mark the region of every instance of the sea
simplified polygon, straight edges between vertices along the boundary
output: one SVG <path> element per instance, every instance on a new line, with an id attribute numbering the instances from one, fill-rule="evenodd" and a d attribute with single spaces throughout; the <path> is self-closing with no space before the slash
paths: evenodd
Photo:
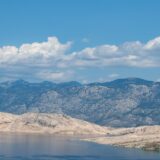
<path id="1" fill-rule="evenodd" d="M 144 151 L 140 149 L 128 149 L 120 147 L 112 147 L 114 146 L 96 144 L 96 143 L 82 141 L 75 137 L 58 136 L 48 135 L 26 134 L 10 134 L 2 133 L 4 134 L 0 134 L 0 160 L 160 160 L 160 153 L 156 152 L 152 152 Z"/>

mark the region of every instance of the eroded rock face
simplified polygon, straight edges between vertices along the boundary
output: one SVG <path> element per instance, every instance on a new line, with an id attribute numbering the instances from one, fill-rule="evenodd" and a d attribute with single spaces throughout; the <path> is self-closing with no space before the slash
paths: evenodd
<path id="1" fill-rule="evenodd" d="M 160 83 L 153 82 L 140 79 L 132 78 L 127 79 L 121 79 L 110 82 L 102 83 L 94 83 L 86 85 L 79 84 L 78 82 L 72 82 L 57 84 L 49 82 L 35 83 L 31 83 L 23 81 L 18 81 L 10 83 L 6 82 L 0 84 L 0 111 L 20 114 L 28 112 L 54 113 L 65 114 L 73 117 L 78 118 L 92 122 L 102 125 L 110 126 L 115 127 L 131 127 L 143 125 L 156 125 L 160 124 Z"/>
<path id="2" fill-rule="evenodd" d="M 108 129 L 105 127 L 97 126 L 99 125 L 89 123 L 82 120 L 75 119 L 65 115 L 59 114 L 55 114 L 35 113 L 27 113 L 20 115 L 16 115 L 5 113 L 0 113 L 0 132 L 29 133 L 45 133 L 63 135 L 105 135 L 108 133 Z"/>
<path id="3" fill-rule="evenodd" d="M 94 142 L 102 144 L 110 144 L 110 145 L 126 147 L 133 148 L 138 148 L 150 151 L 160 151 L 160 126 L 141 126 L 143 127 L 125 128 L 118 128 L 120 129 L 114 128 L 110 129 L 110 130 L 107 135 L 108 136 L 102 137 L 98 137 L 86 139 L 85 140 Z"/>
<path id="4" fill-rule="evenodd" d="M 160 126 L 146 126 L 127 128 L 110 128 L 104 127 L 78 119 L 72 118 L 68 116 L 61 114 L 34 113 L 26 113 L 21 115 L 17 115 L 6 113 L 0 113 L 0 133 L 4 132 L 13 133 L 24 133 L 31 134 L 29 133 L 60 135 L 81 136 L 81 140 L 90 141 L 102 144 L 108 144 L 118 146 L 128 147 L 135 148 L 139 148 L 147 150 L 158 151 L 160 150 Z M 87 140 L 86 138 L 87 135 Z"/>

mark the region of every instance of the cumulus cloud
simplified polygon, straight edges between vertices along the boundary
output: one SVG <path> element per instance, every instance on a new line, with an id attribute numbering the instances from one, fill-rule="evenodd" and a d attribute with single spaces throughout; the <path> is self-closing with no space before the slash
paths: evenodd
<path id="1" fill-rule="evenodd" d="M 17 77 L 23 74 L 22 79 L 25 73 L 25 77 L 29 74 L 33 77 L 38 79 L 58 81 L 66 80 L 70 80 L 74 76 L 75 70 L 80 68 L 95 67 L 125 66 L 126 67 L 139 67 L 143 68 L 150 67 L 160 67 L 160 36 L 145 43 L 139 41 L 131 42 L 126 42 L 122 44 L 118 45 L 110 44 L 106 44 L 98 46 L 85 48 L 79 51 L 69 53 L 69 50 L 71 47 L 72 42 L 61 43 L 56 37 L 49 37 L 46 42 L 38 42 L 23 44 L 19 47 L 13 46 L 6 46 L 0 47 L 0 75 L 3 69 L 3 76 L 7 75 L 11 75 L 15 74 Z"/>
<path id="2" fill-rule="evenodd" d="M 5 46 L 1 48 L 0 49 L 0 65 L 6 65 L 4 64 L 10 65 L 17 64 L 34 65 L 32 66 L 38 65 L 42 66 L 47 65 L 48 67 L 50 60 L 54 60 L 55 61 L 61 59 L 65 52 L 70 48 L 71 44 L 71 42 L 67 42 L 66 44 L 61 44 L 56 37 L 49 37 L 47 42 L 42 42 L 40 43 L 36 42 L 29 44 L 23 44 L 18 48 L 14 46 Z"/>
<path id="3" fill-rule="evenodd" d="M 71 78 L 74 78 L 72 77 L 74 73 L 73 71 L 60 71 L 62 72 L 58 71 L 60 72 L 45 71 L 39 71 L 41 72 L 37 73 L 37 77 L 38 77 L 43 80 L 45 79 L 45 80 L 57 82 L 61 82 L 71 80 Z"/>
<path id="4" fill-rule="evenodd" d="M 91 48 L 86 48 L 78 52 L 76 52 L 72 53 L 72 61 L 74 61 L 74 65 L 77 66 L 120 66 L 141 67 L 159 67 L 160 65 L 159 60 L 160 62 L 160 37 L 159 37 L 149 41 L 145 44 L 138 41 L 132 42 L 127 42 L 118 46 L 116 45 L 110 45 L 108 44 L 95 47 Z"/>

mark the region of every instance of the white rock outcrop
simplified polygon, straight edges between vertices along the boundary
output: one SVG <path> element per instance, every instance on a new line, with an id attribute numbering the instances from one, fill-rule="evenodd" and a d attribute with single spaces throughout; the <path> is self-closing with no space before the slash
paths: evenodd
<path id="1" fill-rule="evenodd" d="M 0 113 L 0 132 L 10 132 L 29 133 L 47 133 L 51 134 L 70 135 L 105 135 L 108 133 L 108 129 L 106 127 L 102 127 L 85 121 L 73 118 L 70 117 L 65 115 L 60 114 L 56 114 L 36 113 L 28 113 L 20 115 L 16 115 L 7 113 Z"/>

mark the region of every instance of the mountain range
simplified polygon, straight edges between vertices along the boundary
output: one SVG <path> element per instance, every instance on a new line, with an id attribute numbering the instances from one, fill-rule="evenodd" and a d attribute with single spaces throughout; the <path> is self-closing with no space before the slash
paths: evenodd
<path id="1" fill-rule="evenodd" d="M 127 78 L 125 79 L 118 79 L 110 82 L 100 83 L 81 84 L 81 83 L 73 81 L 71 82 L 59 83 L 59 84 L 46 81 L 39 83 L 31 83 L 23 80 L 19 80 L 11 82 L 0 82 L 0 112 L 7 112 L 11 113 L 22 114 L 28 112 L 53 113 L 65 114 L 70 116 L 76 118 L 84 120 L 101 125 L 115 127 L 132 127 L 144 125 L 160 125 L 160 83 L 158 82 L 149 81 L 137 78 Z"/>

